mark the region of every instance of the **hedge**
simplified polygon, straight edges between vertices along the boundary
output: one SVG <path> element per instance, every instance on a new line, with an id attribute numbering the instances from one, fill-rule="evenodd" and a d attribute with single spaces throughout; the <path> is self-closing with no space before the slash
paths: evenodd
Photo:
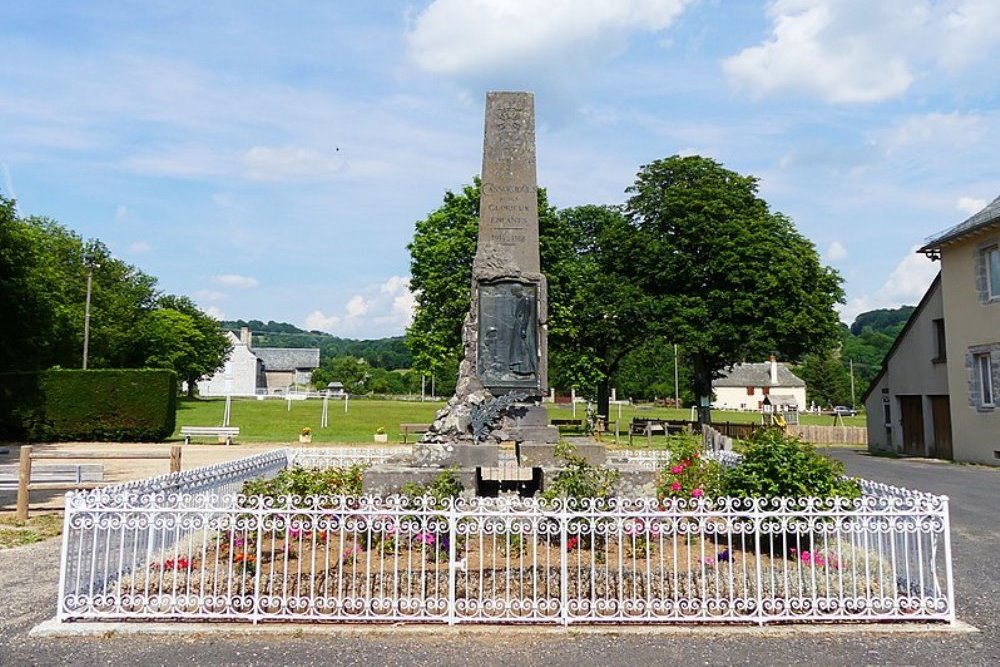
<path id="1" fill-rule="evenodd" d="M 120 370 L 52 370 L 37 372 L 0 373 L 0 440 L 38 442 L 87 440 L 94 441 L 161 441 L 174 432 L 176 418 L 177 378 L 173 371 L 160 369 Z"/>

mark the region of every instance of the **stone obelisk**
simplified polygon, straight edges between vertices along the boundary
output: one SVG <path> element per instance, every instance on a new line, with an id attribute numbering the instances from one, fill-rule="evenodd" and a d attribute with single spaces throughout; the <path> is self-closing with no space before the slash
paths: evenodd
<path id="1" fill-rule="evenodd" d="M 520 92 L 489 92 L 486 103 L 478 240 L 473 269 L 474 301 L 478 302 L 477 322 L 476 374 L 483 386 L 496 396 L 517 389 L 531 396 L 542 395 L 547 385 L 547 358 L 545 346 L 546 284 L 540 268 L 533 94 Z"/>
<path id="2" fill-rule="evenodd" d="M 546 412 L 539 402 L 547 387 L 546 317 L 547 313 L 546 281 L 540 270 L 533 94 L 524 92 L 489 92 L 486 102 L 478 239 L 472 274 L 470 309 L 463 328 L 463 358 L 460 364 L 456 393 L 421 440 L 425 443 L 448 443 L 459 462 L 495 460 L 485 451 L 468 454 L 465 444 L 487 450 L 505 442 L 555 443 L 559 431 L 548 425 Z M 428 453 L 428 459 L 440 459 L 441 455 Z"/>

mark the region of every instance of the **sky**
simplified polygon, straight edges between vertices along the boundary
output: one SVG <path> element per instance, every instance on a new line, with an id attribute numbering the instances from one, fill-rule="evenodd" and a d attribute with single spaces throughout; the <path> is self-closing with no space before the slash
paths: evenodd
<path id="1" fill-rule="evenodd" d="M 187 295 L 217 318 L 275 320 L 354 339 L 401 335 L 412 316 L 408 250 L 415 224 L 480 172 L 485 95 L 491 89 L 535 92 L 539 181 L 556 207 L 623 203 L 640 167 L 671 155 L 704 155 L 760 180 L 760 195 L 814 243 L 823 261 L 841 272 L 847 297 L 840 318 L 849 324 L 862 311 L 918 302 L 939 266 L 914 251 L 926 238 L 963 221 L 1000 194 L 1000 99 L 1000 3 L 995 0 L 475 0 L 306 2 L 139 0 L 88 1 L 12 0 L 0 9 L 0 194 L 17 199 L 19 214 L 51 217 L 86 238 L 100 238 L 121 259 L 158 278 L 164 292 Z"/>

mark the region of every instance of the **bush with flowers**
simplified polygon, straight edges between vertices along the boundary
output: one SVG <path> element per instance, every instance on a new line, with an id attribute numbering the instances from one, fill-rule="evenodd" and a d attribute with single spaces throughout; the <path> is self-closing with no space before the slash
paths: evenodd
<path id="1" fill-rule="evenodd" d="M 671 453 L 670 461 L 666 466 L 661 468 L 657 477 L 657 495 L 660 500 L 667 498 L 711 498 L 719 495 L 722 472 L 722 467 L 717 461 L 703 457 L 701 453 L 701 443 L 696 437 L 681 435 L 672 437 L 668 446 Z"/>

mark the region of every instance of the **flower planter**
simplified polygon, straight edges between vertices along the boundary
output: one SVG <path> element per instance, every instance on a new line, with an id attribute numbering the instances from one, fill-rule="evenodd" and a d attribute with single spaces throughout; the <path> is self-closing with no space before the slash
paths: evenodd
<path id="1" fill-rule="evenodd" d="M 374 442 L 379 443 L 387 443 L 388 439 L 388 433 L 375 433 L 374 436 Z"/>

